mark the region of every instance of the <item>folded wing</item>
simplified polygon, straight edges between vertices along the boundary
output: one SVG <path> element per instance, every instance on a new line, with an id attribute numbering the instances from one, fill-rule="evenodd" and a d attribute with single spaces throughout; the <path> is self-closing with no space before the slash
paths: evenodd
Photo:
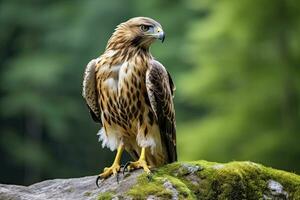
<path id="1" fill-rule="evenodd" d="M 147 71 L 146 76 L 146 83 L 147 91 L 151 106 L 156 116 L 158 123 L 161 135 L 162 145 L 166 147 L 167 155 L 168 159 L 168 163 L 172 162 L 177 161 L 176 140 L 176 135 L 175 112 L 173 102 L 173 94 L 175 87 L 171 78 L 171 77 L 162 64 L 157 61 L 153 60 L 150 67 Z"/>
<path id="2" fill-rule="evenodd" d="M 83 86 L 82 95 L 86 101 L 87 105 L 89 108 L 90 109 L 90 113 L 94 121 L 101 123 L 101 112 L 98 101 L 98 93 L 96 85 L 96 76 L 95 69 L 99 58 L 98 58 L 90 61 L 87 65 L 85 69 L 83 80 Z"/>

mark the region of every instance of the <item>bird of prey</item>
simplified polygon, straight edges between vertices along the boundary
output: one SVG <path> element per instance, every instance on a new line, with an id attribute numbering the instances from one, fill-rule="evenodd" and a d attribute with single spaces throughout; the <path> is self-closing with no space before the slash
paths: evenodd
<path id="1" fill-rule="evenodd" d="M 102 127 L 98 134 L 103 147 L 109 147 L 112 151 L 117 149 L 116 157 L 111 167 L 105 168 L 98 178 L 106 178 L 112 175 L 116 175 L 120 170 L 120 161 L 123 150 L 126 150 L 134 160 L 127 165 L 128 171 L 139 168 L 143 168 L 145 172 L 150 173 L 150 166 L 155 167 L 177 161 L 176 142 L 175 112 L 173 101 L 173 94 L 175 90 L 175 86 L 170 75 L 162 64 L 153 58 L 150 52 L 150 46 L 156 39 L 164 41 L 165 35 L 160 24 L 151 18 L 143 17 L 136 17 L 118 25 L 108 42 L 104 53 L 99 57 L 90 61 L 85 70 L 83 84 L 83 95 L 89 108 L 92 118 L 96 121 L 100 123 Z"/>

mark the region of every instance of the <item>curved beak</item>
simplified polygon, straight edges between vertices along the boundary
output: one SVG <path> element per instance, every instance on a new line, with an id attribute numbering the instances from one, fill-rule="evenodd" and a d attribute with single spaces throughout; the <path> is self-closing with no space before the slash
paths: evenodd
<path id="1" fill-rule="evenodd" d="M 165 38 L 165 33 L 163 31 L 161 34 L 160 32 L 158 39 L 162 41 L 162 44 L 164 42 Z"/>
<path id="2" fill-rule="evenodd" d="M 156 38 L 162 41 L 162 44 L 164 42 L 165 38 L 165 34 L 163 30 L 159 27 L 157 27 L 156 32 Z"/>

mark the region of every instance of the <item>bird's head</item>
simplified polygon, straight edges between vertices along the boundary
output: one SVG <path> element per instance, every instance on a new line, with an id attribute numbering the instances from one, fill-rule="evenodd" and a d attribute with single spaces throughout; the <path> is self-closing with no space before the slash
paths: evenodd
<path id="1" fill-rule="evenodd" d="M 109 42 L 109 43 L 113 43 L 116 44 L 111 46 L 119 47 L 117 46 L 123 44 L 124 44 L 128 46 L 141 47 L 147 49 L 148 49 L 153 42 L 157 39 L 162 41 L 163 42 L 165 38 L 165 34 L 160 24 L 154 20 L 150 18 L 144 17 L 137 17 L 129 19 L 129 20 L 118 25 Z"/>

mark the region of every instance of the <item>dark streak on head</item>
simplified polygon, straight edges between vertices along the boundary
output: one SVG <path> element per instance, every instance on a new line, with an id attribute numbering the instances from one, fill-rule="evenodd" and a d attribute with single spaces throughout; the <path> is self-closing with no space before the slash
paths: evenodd
<path id="1" fill-rule="evenodd" d="M 136 47 L 139 46 L 140 43 L 142 39 L 142 36 L 139 36 L 139 35 L 135 37 L 134 38 L 131 42 L 131 46 L 132 45 Z"/>

